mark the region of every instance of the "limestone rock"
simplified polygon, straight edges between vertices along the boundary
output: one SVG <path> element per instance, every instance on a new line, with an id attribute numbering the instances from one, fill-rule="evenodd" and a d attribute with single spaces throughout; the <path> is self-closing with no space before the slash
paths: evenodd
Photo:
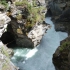
<path id="1" fill-rule="evenodd" d="M 4 7 L 1 3 L 0 6 L 0 11 L 4 11 L 5 7 L 5 5 Z"/>
<path id="2" fill-rule="evenodd" d="M 47 25 L 46 23 L 44 24 L 36 24 L 32 30 L 28 33 L 28 36 L 32 41 L 34 43 L 34 47 L 38 45 L 39 45 L 40 42 L 43 36 L 46 32 L 47 28 L 48 30 L 50 25 Z"/>
<path id="3" fill-rule="evenodd" d="M 7 13 L 0 13 L 0 24 L 6 24 L 10 22 L 12 20 L 5 14 Z"/>
<path id="4" fill-rule="evenodd" d="M 0 69 L 3 70 L 18 70 L 18 68 L 14 66 L 14 64 L 10 61 L 9 54 L 9 53 L 13 52 L 12 51 L 8 49 L 5 45 L 2 44 L 2 42 L 0 42 Z"/>

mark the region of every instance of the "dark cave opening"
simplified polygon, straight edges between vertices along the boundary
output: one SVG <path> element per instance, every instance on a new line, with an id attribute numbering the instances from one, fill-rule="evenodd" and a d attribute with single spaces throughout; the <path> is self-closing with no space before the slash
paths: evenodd
<path id="1" fill-rule="evenodd" d="M 0 39 L 4 45 L 5 44 L 8 48 L 14 48 L 15 45 L 16 47 L 16 43 L 13 35 L 9 32 L 4 32 L 1 37 Z"/>

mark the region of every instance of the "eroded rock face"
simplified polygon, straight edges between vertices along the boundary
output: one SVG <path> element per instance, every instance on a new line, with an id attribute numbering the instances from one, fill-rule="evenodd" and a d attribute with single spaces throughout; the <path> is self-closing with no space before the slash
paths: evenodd
<path id="1" fill-rule="evenodd" d="M 48 9 L 50 9 L 53 16 L 60 15 L 62 12 L 61 8 L 58 6 L 58 4 L 53 1 L 49 1 L 51 2 L 48 2 Z"/>
<path id="2" fill-rule="evenodd" d="M 68 34 L 68 38 L 67 38 L 64 40 L 60 42 L 60 45 L 57 49 L 53 55 L 53 63 L 55 66 L 56 70 L 70 70 L 70 12 L 69 14 L 70 10 L 70 6 L 69 8 L 70 1 L 65 0 L 64 2 L 63 0 L 61 6 L 59 3 L 61 10 L 62 8 L 62 14 L 59 15 L 61 16 L 55 16 L 53 20 L 54 22 L 56 31 L 61 31 L 69 33 Z M 59 2 L 60 4 L 60 1 Z M 63 3 L 64 3 L 64 4 L 63 5 Z M 65 6 L 65 4 L 66 4 L 66 5 Z"/>
<path id="3" fill-rule="evenodd" d="M 34 43 L 34 47 L 38 45 L 39 45 L 40 42 L 43 36 L 46 32 L 46 30 L 50 28 L 50 25 L 46 24 L 48 23 L 45 23 L 41 24 L 36 24 L 32 30 L 28 33 L 28 36 L 32 41 Z"/>
<path id="4" fill-rule="evenodd" d="M 19 11 L 14 14 L 8 17 L 12 18 L 11 19 L 11 23 L 10 21 L 7 27 L 7 33 L 8 31 L 11 35 L 12 33 L 12 37 L 13 35 L 16 43 L 15 44 L 20 47 L 29 48 L 33 48 L 37 46 L 40 42 L 40 41 L 42 38 L 44 34 L 49 27 L 48 25 L 47 27 L 46 22 L 44 25 L 43 23 L 43 18 L 40 18 L 44 16 L 45 16 L 46 11 L 45 6 L 46 8 L 45 1 L 45 0 L 42 1 L 42 0 L 37 1 L 39 0 L 35 1 L 35 4 L 38 4 L 39 1 L 40 5 L 33 6 L 35 9 L 35 11 L 38 11 L 38 12 L 32 13 L 28 11 L 30 11 L 34 8 L 31 8 L 31 10 L 29 10 L 29 7 L 28 9 L 26 5 L 20 5 L 19 7 L 19 5 L 14 8 L 11 6 L 11 9 L 12 7 L 15 11 Z M 44 8 L 39 11 L 37 10 L 37 8 L 39 8 L 40 7 Z M 34 16 L 36 14 L 37 15 L 38 14 L 43 16 L 39 16 L 39 18 L 38 16 Z M 34 1 L 32 0 L 28 0 L 29 3 L 30 1 L 30 3 Z M 35 25 L 37 22 L 37 24 L 39 23 L 42 25 Z M 12 14 L 14 11 L 11 11 Z M 28 37 L 30 36 L 33 35 L 31 36 L 33 37 Z M 37 33 L 38 36 L 36 36 Z M 40 38 L 37 37 L 40 36 Z M 35 21 L 34 18 L 34 17 L 35 17 Z M 11 36 L 10 37 L 13 39 Z M 35 37 L 34 39 L 32 38 Z M 36 18 L 37 17 L 38 17 L 37 19 Z M 36 28 L 37 26 L 37 30 Z M 14 16 L 16 17 L 13 17 Z M 29 19 L 30 18 L 32 19 Z M 32 31 L 32 34 L 31 33 Z M 12 40 L 11 41 L 12 43 Z M 29 44 L 26 44 L 27 43 Z"/>
<path id="5" fill-rule="evenodd" d="M 60 16 L 63 12 L 69 8 L 70 5 L 69 2 L 70 4 L 69 0 L 48 0 L 50 1 L 45 0 L 47 1 L 47 7 L 49 11 L 49 8 L 51 12 L 53 17 L 58 16 Z"/>
<path id="6" fill-rule="evenodd" d="M 70 37 L 67 38 L 61 42 L 61 46 L 58 47 L 58 48 L 53 55 L 53 62 L 55 66 L 56 70 L 70 70 Z"/>
<path id="7" fill-rule="evenodd" d="M 4 18 L 3 19 L 5 20 L 5 24 L 8 23 L 7 29 L 6 33 L 4 30 L 4 33 L 2 30 L 1 35 L 1 38 L 2 42 L 8 46 L 10 45 L 10 42 L 11 44 L 13 40 L 15 40 L 16 48 L 18 46 L 22 48 L 22 47 L 25 48 L 33 48 L 37 46 L 40 42 L 40 41 L 42 38 L 44 34 L 49 27 L 49 25 L 47 26 L 46 22 L 44 25 L 41 21 L 41 25 L 36 25 L 32 27 L 34 28 L 30 27 L 28 29 L 23 25 L 27 23 L 25 23 L 26 21 L 27 16 L 28 18 L 29 13 L 28 15 L 28 10 L 27 13 L 25 13 L 26 11 L 23 10 L 22 12 L 23 16 L 21 17 L 25 17 L 24 13 L 25 14 L 26 14 L 26 18 L 24 18 L 21 20 L 18 20 L 14 17 L 14 18 L 10 16 L 8 15 L 10 14 L 12 14 L 12 16 L 16 16 L 14 15 L 18 13 L 17 12 L 16 8 L 13 9 L 16 9 L 12 11 L 14 12 L 12 12 L 8 14 L 7 14 L 9 17 L 8 18 L 10 17 L 12 19 L 9 19 L 11 21 L 8 21 L 7 16 L 3 15 Z M 11 62 L 8 57 L 8 56 L 5 51 L 4 52 L 0 52 L 1 56 L 0 61 L 1 59 L 0 64 L 0 69 L 3 70 L 17 70 L 17 69 Z M 43 0 L 39 0 L 40 4 L 40 5 L 39 7 L 39 3 L 37 7 L 36 5 L 36 8 L 40 7 L 41 6 L 45 7 L 44 4 L 45 4 L 45 0 L 41 1 Z M 39 10 L 39 14 L 40 14 L 44 13 L 43 14 L 41 17 L 43 17 L 44 14 L 45 16 L 45 12 L 47 11 L 43 10 L 43 12 L 41 9 L 41 13 Z M 35 28 L 36 30 L 36 32 L 34 33 L 30 30 L 32 30 L 35 31 Z M 32 34 L 32 37 L 29 36 L 31 32 L 32 32 L 31 36 Z M 34 35 L 34 37 L 36 38 L 32 39 Z M 12 0 L 8 0 L 6 1 L 10 1 Z M 14 7 L 13 5 L 12 9 Z M 3 27 L 4 26 L 0 27 L 3 28 Z M 5 50 L 7 50 L 6 47 Z M 9 50 L 8 53 L 10 53 Z M 39 21 L 38 23 L 40 23 Z M 37 30 L 38 28 L 39 30 Z M 40 30 L 40 32 L 38 31 Z M 3 51 L 2 49 L 1 51 Z M 5 52 L 5 56 L 4 54 Z M 32 16 L 33 18 L 33 15 Z M 3 35 L 2 33 L 3 32 Z M 23 20 L 24 19 L 24 21 Z M 37 29 L 36 28 L 37 27 Z"/>
<path id="8" fill-rule="evenodd" d="M 14 39 L 12 38 L 13 39 L 12 42 L 13 40 L 17 43 L 15 43 L 17 48 L 17 45 L 20 49 L 20 47 L 27 48 L 33 48 L 34 46 L 31 40 L 32 39 L 29 39 L 24 31 L 24 29 L 23 31 L 20 27 L 19 29 L 19 26 L 24 27 L 22 23 L 18 23 L 16 19 L 13 18 L 13 19 L 10 23 L 7 28 L 7 32 L 11 33 L 13 35 Z M 27 45 L 27 43 L 28 43 L 28 44 Z"/>
<path id="9" fill-rule="evenodd" d="M 70 15 L 69 11 L 70 13 L 70 8 L 68 9 L 67 10 L 63 12 L 64 13 L 59 16 L 61 17 L 58 17 L 55 21 L 55 27 L 56 31 L 63 31 L 68 32 L 69 35 L 70 33 Z"/>

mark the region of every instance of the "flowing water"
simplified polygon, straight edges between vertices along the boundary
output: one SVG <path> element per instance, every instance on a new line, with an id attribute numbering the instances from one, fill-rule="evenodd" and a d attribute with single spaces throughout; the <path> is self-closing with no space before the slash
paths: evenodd
<path id="1" fill-rule="evenodd" d="M 53 53 L 54 53 L 57 48 L 60 44 L 60 41 L 64 39 L 68 36 L 68 34 L 64 32 L 56 32 L 54 28 L 53 22 L 52 22 L 50 17 L 47 17 L 45 20 L 46 22 L 52 26 L 48 31 L 47 29 L 47 33 L 44 35 L 42 40 L 41 41 L 40 45 L 38 47 L 31 50 L 29 49 L 18 49 L 14 50 L 15 52 L 14 56 L 12 58 L 12 62 L 17 66 L 21 69 L 19 70 L 55 70 L 55 68 L 52 62 Z"/>

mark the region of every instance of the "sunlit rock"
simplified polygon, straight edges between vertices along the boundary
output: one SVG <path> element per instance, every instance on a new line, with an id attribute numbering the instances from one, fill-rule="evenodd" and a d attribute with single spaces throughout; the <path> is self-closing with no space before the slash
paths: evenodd
<path id="1" fill-rule="evenodd" d="M 11 62 L 9 58 L 10 58 L 10 55 L 12 53 L 12 50 L 7 48 L 5 45 L 4 46 L 2 42 L 0 42 L 0 69 L 3 70 L 18 70 L 18 68 Z M 9 53 L 10 53 L 10 54 L 9 54 Z"/>
<path id="2" fill-rule="evenodd" d="M 5 14 L 7 13 L 0 13 L 0 24 L 6 24 L 10 22 L 12 20 Z"/>
<path id="3" fill-rule="evenodd" d="M 7 23 L 8 23 L 12 20 L 5 14 L 7 13 L 0 13 L 0 38 L 1 36 L 4 32 L 5 32 L 7 27 Z"/>
<path id="4" fill-rule="evenodd" d="M 43 36 L 46 32 L 46 30 L 50 28 L 49 26 L 51 25 L 43 24 L 36 24 L 32 30 L 28 33 L 28 37 L 31 39 L 34 44 L 34 47 L 40 44 L 40 42 Z"/>

